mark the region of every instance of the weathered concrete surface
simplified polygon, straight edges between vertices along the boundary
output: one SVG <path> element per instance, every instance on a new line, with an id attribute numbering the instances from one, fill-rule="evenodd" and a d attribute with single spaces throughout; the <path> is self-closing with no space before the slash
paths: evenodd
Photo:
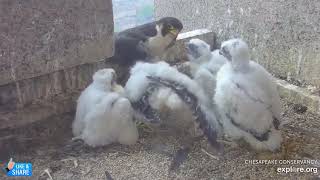
<path id="1" fill-rule="evenodd" d="M 118 66 L 112 64 L 107 60 L 97 62 L 84 64 L 70 68 L 61 70 L 48 74 L 15 82 L 5 85 L 0 86 L 0 129 L 20 127 L 35 122 L 45 119 L 49 117 L 59 115 L 68 112 L 73 112 L 76 107 L 76 99 L 78 98 L 79 94 L 88 84 L 92 82 L 92 76 L 98 69 L 107 68 L 114 68 L 119 76 L 122 76 L 123 70 Z M 175 60 L 183 58 L 181 52 L 185 49 L 183 45 L 184 42 L 193 37 L 203 39 L 213 46 L 214 38 L 214 33 L 208 30 L 197 31 L 191 32 L 192 36 L 187 33 L 179 36 L 179 40 L 173 49 L 178 51 L 174 54 L 168 54 L 171 58 Z"/>
<path id="2" fill-rule="evenodd" d="M 248 42 L 252 49 L 252 58 L 257 61 L 277 76 L 286 77 L 291 74 L 292 78 L 311 84 L 320 88 L 320 0 L 294 0 L 290 1 L 280 0 L 273 0 L 269 1 L 259 0 L 231 0 L 227 1 L 221 0 L 155 0 L 155 13 L 157 19 L 164 16 L 173 16 L 182 20 L 184 27 L 184 31 L 188 31 L 201 28 L 208 28 L 213 30 L 221 40 L 234 36 L 238 36 L 242 37 Z"/>
<path id="3" fill-rule="evenodd" d="M 5 86 L 0 86 L 0 129 L 10 127 L 17 127 L 37 121 L 42 120 L 54 115 L 59 115 L 66 112 L 74 112 L 76 105 L 76 99 L 78 98 L 79 94 L 88 84 L 92 82 L 92 76 L 98 69 L 107 68 L 114 68 L 118 74 L 121 73 L 121 69 L 117 66 L 113 66 L 109 63 L 105 61 L 100 62 L 80 65 L 69 69 L 59 71 L 46 75 L 20 81 L 16 83 L 12 83 Z M 17 83 L 20 88 L 15 88 Z M 19 93 L 16 89 L 20 89 Z"/>
<path id="4" fill-rule="evenodd" d="M 45 74 L 72 67 L 89 62 L 96 62 L 113 55 L 113 24 L 112 5 L 111 0 L 67 0 L 1 0 L 0 5 L 0 85 Z"/>
<path id="5" fill-rule="evenodd" d="M 278 89 L 280 96 L 286 100 L 286 101 L 297 104 L 300 104 L 307 107 L 309 112 L 315 113 L 320 115 L 320 97 L 312 94 L 307 90 L 304 88 L 303 88 L 290 84 L 287 82 L 283 80 L 279 80 L 279 78 L 277 81 Z"/>

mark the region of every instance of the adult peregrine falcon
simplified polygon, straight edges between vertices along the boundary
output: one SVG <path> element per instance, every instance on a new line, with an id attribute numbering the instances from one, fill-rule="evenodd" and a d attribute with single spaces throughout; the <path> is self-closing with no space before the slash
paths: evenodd
<path id="1" fill-rule="evenodd" d="M 173 46 L 179 33 L 183 28 L 181 21 L 176 18 L 172 17 L 165 17 L 157 21 L 145 24 L 132 28 L 120 32 L 115 35 L 115 51 L 114 55 L 111 59 L 111 63 L 117 64 L 127 69 L 124 75 L 127 76 L 129 71 L 129 68 L 133 65 L 138 61 L 152 62 L 156 56 L 157 57 L 161 56 L 169 47 Z M 121 77 L 120 76 L 120 80 L 123 84 L 126 81 L 127 77 Z"/>

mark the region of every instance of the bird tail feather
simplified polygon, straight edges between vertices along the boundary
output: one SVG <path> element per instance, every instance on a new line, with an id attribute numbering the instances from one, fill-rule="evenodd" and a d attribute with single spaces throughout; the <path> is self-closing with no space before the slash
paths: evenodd
<path id="1" fill-rule="evenodd" d="M 148 79 L 157 84 L 168 87 L 175 91 L 178 96 L 189 106 L 192 111 L 194 116 L 196 117 L 195 120 L 199 125 L 201 129 L 204 133 L 208 139 L 208 140 L 211 145 L 216 147 L 219 146 L 217 140 L 217 132 L 214 127 L 210 124 L 208 118 L 202 109 L 197 97 L 185 87 L 178 83 L 170 80 L 161 79 L 161 78 L 153 76 L 147 76 Z"/>

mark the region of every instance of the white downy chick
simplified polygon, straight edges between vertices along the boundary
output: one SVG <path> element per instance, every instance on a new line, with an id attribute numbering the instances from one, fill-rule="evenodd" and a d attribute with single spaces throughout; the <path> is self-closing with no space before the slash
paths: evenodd
<path id="1" fill-rule="evenodd" d="M 75 137 L 82 139 L 91 146 L 96 146 L 105 145 L 114 142 L 119 142 L 123 144 L 132 144 L 138 139 L 138 133 L 133 121 L 131 104 L 127 99 L 122 97 L 124 91 L 122 87 L 116 83 L 116 74 L 114 70 L 109 68 L 105 69 L 101 69 L 94 73 L 93 77 L 93 81 L 81 94 L 77 102 L 76 116 L 72 126 L 72 130 Z M 126 130 L 124 134 L 120 134 L 117 132 L 123 132 Z M 123 140 L 125 136 L 128 140 Z M 132 134 L 128 137 L 127 133 Z"/>
<path id="2" fill-rule="evenodd" d="M 207 98 L 202 88 L 192 79 L 187 76 L 168 64 L 164 62 L 159 62 L 154 64 L 148 63 L 137 63 L 131 70 L 131 75 L 125 87 L 126 94 L 131 101 L 136 101 L 142 98 L 143 95 L 147 89 L 150 85 L 150 80 L 147 76 L 155 77 L 153 82 L 162 84 L 161 81 L 166 84 L 167 83 L 172 83 L 172 88 L 178 88 L 181 93 L 183 100 L 178 96 L 178 103 L 180 100 L 183 102 L 182 105 L 176 105 L 178 104 L 176 99 L 177 91 L 173 90 L 175 95 L 172 94 L 172 89 L 168 90 L 165 89 L 161 90 L 155 90 L 151 93 L 159 93 L 150 99 L 152 100 L 151 104 L 155 104 L 156 107 L 162 107 L 161 105 L 166 104 L 162 102 L 165 102 L 171 104 L 176 104 L 172 107 L 178 108 L 176 109 L 183 108 L 187 103 L 188 107 L 188 111 L 191 111 L 200 116 L 195 118 L 199 120 L 202 127 L 206 132 L 211 142 L 215 141 L 216 137 L 217 131 L 219 131 L 219 125 L 217 121 L 215 116 L 208 107 L 211 100 L 210 98 Z M 165 87 L 169 89 L 171 85 L 165 86 L 160 86 L 160 89 Z M 195 102 L 200 108 L 200 109 L 195 107 Z M 170 103 L 171 99 L 174 103 Z M 190 110 L 190 104 L 192 108 Z"/>
<path id="3" fill-rule="evenodd" d="M 189 66 L 191 75 L 194 80 L 202 87 L 208 97 L 211 99 L 213 98 L 215 91 L 216 79 L 216 75 L 219 70 L 226 62 L 226 58 L 219 54 L 219 50 L 216 50 L 212 52 L 210 50 L 210 45 L 205 42 L 205 41 L 198 39 L 191 39 L 187 44 L 187 50 L 190 61 L 191 62 L 187 62 L 188 66 Z"/>
<path id="4" fill-rule="evenodd" d="M 256 150 L 267 150 L 274 151 L 279 149 L 282 141 L 281 132 L 279 131 L 279 127 L 281 116 L 281 109 L 280 98 L 276 88 L 276 84 L 271 74 L 270 74 L 260 65 L 250 60 L 249 55 L 249 49 L 247 44 L 241 39 L 232 39 L 222 43 L 220 52 L 229 61 L 218 71 L 217 78 L 216 93 L 214 99 L 218 107 L 222 120 L 224 132 L 226 136 L 234 140 L 244 139 L 247 142 Z"/>

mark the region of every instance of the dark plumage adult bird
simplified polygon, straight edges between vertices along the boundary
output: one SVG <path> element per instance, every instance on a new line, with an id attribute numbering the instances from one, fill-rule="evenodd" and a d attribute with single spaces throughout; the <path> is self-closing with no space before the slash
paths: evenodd
<path id="1" fill-rule="evenodd" d="M 124 67 L 124 77 L 120 77 L 119 81 L 122 83 L 125 83 L 128 77 L 129 72 L 129 68 L 133 65 L 138 61 L 143 61 L 150 62 L 155 61 L 155 57 L 160 57 L 169 47 L 173 46 L 179 33 L 183 28 L 181 21 L 176 18 L 172 17 L 165 17 L 157 21 L 145 24 L 132 28 L 120 32 L 115 35 L 115 51 L 114 55 L 111 59 L 111 63 L 117 64 Z"/>

